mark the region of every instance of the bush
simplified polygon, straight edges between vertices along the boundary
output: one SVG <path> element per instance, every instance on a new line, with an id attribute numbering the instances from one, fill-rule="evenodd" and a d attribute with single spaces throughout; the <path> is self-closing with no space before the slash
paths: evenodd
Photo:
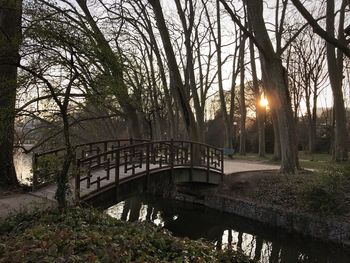
<path id="1" fill-rule="evenodd" d="M 212 244 L 200 240 L 195 241 L 184 238 L 173 237 L 168 231 L 148 223 L 137 222 L 133 223 L 120 221 L 93 209 L 74 208 L 62 212 L 58 211 L 35 213 L 31 215 L 22 215 L 11 218 L 0 224 L 0 262 L 130 262 L 254 262 L 238 252 L 232 251 L 216 251 Z"/>
<path id="2" fill-rule="evenodd" d="M 347 199 L 346 195 L 347 189 L 350 184 L 350 171 L 349 167 L 343 167 L 331 166 L 319 173 L 319 180 L 318 180 L 311 184 L 306 186 L 303 195 L 303 199 L 307 206 L 309 210 L 315 213 L 326 215 L 339 215 L 344 213 L 344 208 L 345 200 Z"/>

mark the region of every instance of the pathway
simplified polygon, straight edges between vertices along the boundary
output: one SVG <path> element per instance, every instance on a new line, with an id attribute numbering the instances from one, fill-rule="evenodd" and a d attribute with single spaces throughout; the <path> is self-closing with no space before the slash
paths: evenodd
<path id="1" fill-rule="evenodd" d="M 0 219 L 5 218 L 13 214 L 20 212 L 33 211 L 38 210 L 42 210 L 47 208 L 56 206 L 56 202 L 52 200 L 31 194 L 17 193 L 12 195 L 0 197 Z"/>

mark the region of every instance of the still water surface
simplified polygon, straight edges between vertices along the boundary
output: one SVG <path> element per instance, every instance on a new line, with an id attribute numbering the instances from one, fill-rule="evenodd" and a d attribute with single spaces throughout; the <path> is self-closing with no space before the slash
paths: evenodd
<path id="1" fill-rule="evenodd" d="M 14 153 L 14 163 L 18 180 L 22 184 L 29 185 L 31 182 L 33 174 L 32 173 L 32 153 L 26 154 L 22 152 L 20 150 Z"/>
<path id="2" fill-rule="evenodd" d="M 259 223 L 250 220 L 224 213 L 197 205 L 171 200 L 165 200 L 158 197 L 146 195 L 141 195 L 126 200 L 108 208 L 106 212 L 110 215 L 116 218 L 127 221 L 150 221 L 171 231 L 175 236 L 196 239 L 203 238 L 213 243 L 217 249 L 221 249 L 226 248 L 235 250 L 240 249 L 247 255 L 252 258 L 256 259 L 263 263 L 294 263 L 299 262 L 350 263 L 350 251 L 343 249 L 338 246 L 324 244 L 296 236 L 289 235 L 280 230 L 265 227 Z"/>

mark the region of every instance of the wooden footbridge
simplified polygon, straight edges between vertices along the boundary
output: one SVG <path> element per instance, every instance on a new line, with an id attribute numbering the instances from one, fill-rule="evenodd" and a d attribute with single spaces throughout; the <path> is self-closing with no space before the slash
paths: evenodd
<path id="1" fill-rule="evenodd" d="M 163 176 L 171 177 L 175 183 L 186 182 L 197 182 L 215 184 L 219 184 L 222 179 L 224 168 L 223 150 L 200 142 L 176 140 L 160 141 L 137 140 L 129 139 L 127 140 L 110 140 L 94 142 L 75 146 L 75 157 L 70 171 L 71 177 L 71 184 L 74 191 L 76 201 L 89 199 L 90 197 L 112 188 L 117 190 L 122 185 L 134 180 L 140 180 L 140 177 L 146 189 L 152 175 L 157 174 Z M 53 180 L 58 168 L 62 162 L 64 154 L 64 148 L 33 155 L 33 188 L 37 189 Z"/>

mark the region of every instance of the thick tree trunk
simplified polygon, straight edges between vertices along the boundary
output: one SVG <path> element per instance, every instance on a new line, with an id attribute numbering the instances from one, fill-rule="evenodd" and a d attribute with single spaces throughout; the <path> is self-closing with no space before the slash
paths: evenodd
<path id="1" fill-rule="evenodd" d="M 272 87 L 272 92 L 273 98 L 272 102 L 275 106 L 277 118 L 279 133 L 281 148 L 281 171 L 285 173 L 295 173 L 297 166 L 297 147 L 295 125 L 292 110 L 288 93 L 288 87 L 285 76 L 285 71 L 282 65 L 282 61 L 279 59 L 269 61 L 268 66 L 266 64 L 265 70 L 267 70 L 269 87 Z"/>
<path id="2" fill-rule="evenodd" d="M 17 186 L 18 182 L 14 166 L 13 159 L 14 128 L 15 116 L 15 107 L 17 80 L 17 69 L 16 65 L 19 61 L 19 55 L 18 53 L 21 40 L 21 30 L 22 0 L 14 0 L 12 1 L 1 1 L 0 8 L 0 184 Z"/>
<path id="3" fill-rule="evenodd" d="M 129 105 L 124 105 L 122 106 L 123 110 L 127 116 L 128 130 L 129 136 L 133 138 L 138 139 L 142 138 L 143 133 L 142 132 L 141 126 L 141 122 L 139 119 L 139 117 L 136 110 L 133 106 Z"/>
<path id="4" fill-rule="evenodd" d="M 274 148 L 273 159 L 276 160 L 281 160 L 281 149 L 280 136 L 277 117 L 276 111 L 272 108 L 271 107 L 271 112 L 273 128 L 274 132 Z"/>
<path id="5" fill-rule="evenodd" d="M 346 123 L 346 113 L 345 108 L 342 88 L 343 70 L 343 53 L 338 49 L 337 56 L 335 47 L 331 44 L 327 42 L 326 46 L 327 54 L 327 58 L 329 77 L 332 90 L 333 94 L 334 106 L 335 128 L 335 139 L 333 155 L 333 159 L 336 161 L 346 161 L 348 158 L 348 150 L 347 146 L 348 142 L 348 137 Z M 326 30 L 329 35 L 334 36 L 334 0 L 328 0 L 327 5 Z M 345 40 L 343 28 L 344 24 L 345 7 L 346 3 L 344 0 L 342 6 L 341 12 L 340 13 L 338 38 L 341 42 L 345 42 Z"/>
<path id="6" fill-rule="evenodd" d="M 265 124 L 266 112 L 266 108 L 259 105 L 259 102 L 256 103 L 257 107 L 257 110 L 256 115 L 258 127 L 258 153 L 259 157 L 265 157 L 266 153 L 265 131 Z"/>
<path id="7" fill-rule="evenodd" d="M 295 124 L 293 120 L 293 113 L 290 98 L 288 91 L 288 83 L 286 73 L 283 67 L 281 58 L 275 53 L 265 25 L 265 22 L 263 18 L 263 0 L 257 1 L 246 1 L 247 8 L 256 39 L 260 45 L 262 56 L 262 70 L 265 75 L 266 82 L 268 86 L 270 97 L 270 102 L 276 111 L 278 123 L 281 146 L 281 153 L 282 159 L 280 172 L 293 174 L 296 173 L 298 164 L 297 161 L 297 154 L 296 137 Z"/>

